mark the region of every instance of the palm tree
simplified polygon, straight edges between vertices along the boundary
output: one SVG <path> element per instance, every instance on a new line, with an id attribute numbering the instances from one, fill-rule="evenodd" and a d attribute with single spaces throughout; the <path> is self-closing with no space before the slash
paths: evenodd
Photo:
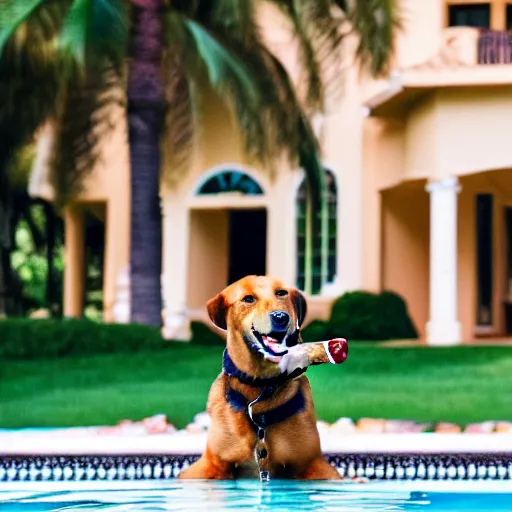
<path id="1" fill-rule="evenodd" d="M 12 103 L 14 109 L 23 109 L 25 88 L 35 85 L 40 70 L 55 89 L 51 102 L 42 92 L 33 91 L 30 122 L 23 133 L 31 133 L 50 117 L 57 127 L 53 182 L 64 201 L 75 191 L 84 173 L 92 167 L 100 140 L 109 124 L 109 103 L 123 100 L 125 91 L 129 133 L 132 202 L 131 231 L 131 321 L 161 326 L 161 237 L 162 225 L 158 191 L 161 168 L 184 169 L 193 137 L 198 84 L 207 83 L 231 108 L 238 120 L 248 156 L 262 160 L 270 165 L 282 154 L 305 170 L 312 212 L 323 203 L 324 173 L 319 159 L 317 142 L 309 122 L 309 114 L 323 109 L 325 86 L 323 76 L 326 64 L 342 42 L 341 24 L 348 20 L 360 37 L 358 55 L 374 74 L 386 69 L 392 49 L 392 37 L 396 19 L 393 0 L 357 0 L 347 4 L 342 0 L 270 0 L 289 20 L 299 43 L 307 81 L 307 94 L 299 99 L 283 66 L 265 44 L 258 22 L 258 10 L 263 0 L 68 0 L 0 0 L 0 67 L 10 67 L 14 78 L 5 84 L 8 93 L 18 101 Z M 170 166 L 162 166 L 161 140 L 164 134 L 172 160 Z M 20 52 L 31 64 L 32 75 L 23 75 L 17 65 Z M 39 49 L 32 48 L 34 38 L 39 38 Z M 315 230 L 316 216 L 310 215 L 310 222 Z"/>

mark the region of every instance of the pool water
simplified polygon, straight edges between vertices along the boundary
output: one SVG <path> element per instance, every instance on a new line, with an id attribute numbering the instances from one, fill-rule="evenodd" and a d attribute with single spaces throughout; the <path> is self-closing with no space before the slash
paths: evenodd
<path id="1" fill-rule="evenodd" d="M 256 481 L 218 482 L 180 482 L 171 480 L 156 482 L 39 482 L 0 483 L 0 512 L 78 511 L 82 512 L 103 510 L 109 512 L 141 511 L 148 512 L 210 511 L 214 512 L 235 511 L 327 511 L 356 512 L 371 511 L 486 512 L 512 512 L 512 482 L 460 481 L 371 482 L 366 484 L 331 482 L 307 482 L 273 481 L 263 485 Z"/>

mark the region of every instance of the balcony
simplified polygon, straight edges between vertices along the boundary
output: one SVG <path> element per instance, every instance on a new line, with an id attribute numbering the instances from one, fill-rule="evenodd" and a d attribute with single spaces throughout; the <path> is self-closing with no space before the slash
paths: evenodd
<path id="1" fill-rule="evenodd" d="M 388 79 L 366 83 L 363 91 L 364 105 L 368 110 L 368 115 L 382 117 L 402 117 L 418 99 L 435 91 L 454 88 L 512 87 L 512 34 L 507 31 L 502 31 L 469 27 L 448 27 L 442 31 L 437 39 L 431 40 L 430 52 L 418 60 L 415 64 L 401 67 L 399 61 L 395 71 Z"/>
<path id="2" fill-rule="evenodd" d="M 481 29 L 478 39 L 478 43 L 477 60 L 478 64 L 512 64 L 512 51 L 511 34 L 507 31 L 502 31 L 486 29 Z"/>

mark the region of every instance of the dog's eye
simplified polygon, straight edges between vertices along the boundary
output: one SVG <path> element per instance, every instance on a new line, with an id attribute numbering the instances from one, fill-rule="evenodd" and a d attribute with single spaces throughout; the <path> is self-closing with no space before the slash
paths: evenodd
<path id="1" fill-rule="evenodd" d="M 246 296 L 242 298 L 242 302 L 248 303 L 251 304 L 256 302 L 256 298 L 254 296 L 250 295 L 246 295 Z"/>
<path id="2" fill-rule="evenodd" d="M 280 297 L 284 297 L 288 295 L 288 292 L 286 290 L 282 290 L 281 288 L 281 290 L 277 290 L 275 293 L 276 296 Z"/>

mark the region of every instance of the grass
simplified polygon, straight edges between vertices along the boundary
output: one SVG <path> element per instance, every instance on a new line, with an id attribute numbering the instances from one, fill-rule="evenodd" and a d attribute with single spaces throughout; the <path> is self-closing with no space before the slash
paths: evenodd
<path id="1" fill-rule="evenodd" d="M 172 344 L 168 349 L 136 353 L 74 357 L 31 361 L 0 361 L 0 427 L 9 428 L 36 426 L 67 426 L 113 424 L 123 418 L 138 419 L 158 413 L 167 413 L 170 422 L 181 428 L 197 413 L 204 410 L 209 387 L 220 370 L 222 348 Z M 309 369 L 308 373 L 312 386 L 318 418 L 331 422 L 341 416 L 415 419 L 423 422 L 450 421 L 462 424 L 492 419 L 512 420 L 512 349 L 507 347 L 399 348 L 383 348 L 373 344 L 354 343 L 350 347 L 349 359 L 343 366 L 323 365 Z"/>

